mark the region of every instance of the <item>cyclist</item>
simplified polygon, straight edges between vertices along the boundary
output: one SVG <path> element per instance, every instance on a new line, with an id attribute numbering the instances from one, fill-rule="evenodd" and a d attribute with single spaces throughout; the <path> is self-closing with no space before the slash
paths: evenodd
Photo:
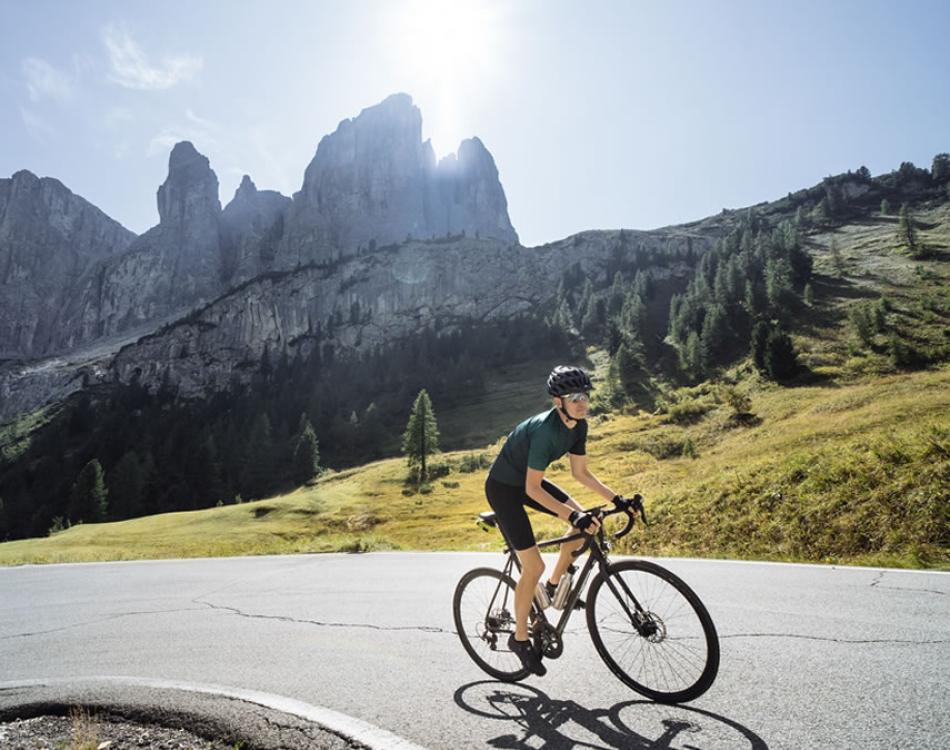
<path id="1" fill-rule="evenodd" d="M 621 497 L 601 482 L 588 468 L 586 452 L 587 416 L 592 383 L 587 373 L 579 367 L 556 366 L 547 379 L 547 391 L 553 398 L 553 408 L 523 421 L 513 429 L 491 467 L 486 480 L 487 499 L 503 532 L 518 556 L 522 569 L 515 591 L 515 632 L 509 637 L 508 646 L 520 659 L 527 669 L 540 676 L 547 672 L 528 637 L 527 622 L 533 596 L 545 568 L 526 510 L 525 506 L 562 518 L 571 524 L 573 534 L 578 529 L 594 535 L 601 524 L 595 514 L 589 513 L 562 489 L 544 477 L 544 471 L 551 463 L 569 453 L 572 477 L 604 498 L 617 502 Z M 561 544 L 559 558 L 545 586 L 550 596 L 573 559 L 571 553 L 584 544 L 582 540 Z"/>

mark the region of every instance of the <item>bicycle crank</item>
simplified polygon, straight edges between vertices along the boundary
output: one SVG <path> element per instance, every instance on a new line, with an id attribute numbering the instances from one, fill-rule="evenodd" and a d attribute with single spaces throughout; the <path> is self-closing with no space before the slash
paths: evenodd
<path id="1" fill-rule="evenodd" d="M 563 651 L 563 642 L 555 627 L 546 621 L 536 620 L 532 631 L 533 639 L 537 650 L 545 657 L 551 659 L 555 659 L 562 655 Z"/>

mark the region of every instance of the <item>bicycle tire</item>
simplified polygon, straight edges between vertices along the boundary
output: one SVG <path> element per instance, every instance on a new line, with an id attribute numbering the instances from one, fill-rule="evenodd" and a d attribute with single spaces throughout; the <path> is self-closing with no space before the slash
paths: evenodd
<path id="1" fill-rule="evenodd" d="M 503 682 L 516 682 L 528 676 L 531 672 L 524 668 L 518 656 L 507 648 L 508 633 L 514 630 L 514 602 L 515 582 L 508 576 L 493 568 L 477 568 L 466 573 L 457 584 L 453 599 L 453 614 L 457 632 L 464 648 L 475 663 L 488 674 Z M 506 585 L 509 589 L 507 600 L 511 611 L 499 612 L 497 597 L 502 596 Z M 496 610 L 496 621 L 501 621 L 501 627 L 488 624 L 493 606 Z M 490 643 L 492 633 L 495 637 L 495 648 Z"/>
<path id="2" fill-rule="evenodd" d="M 659 703 L 680 703 L 696 699 L 708 690 L 718 673 L 720 650 L 715 626 L 706 608 L 692 589 L 673 573 L 656 564 L 641 560 L 628 560 L 609 564 L 606 578 L 601 571 L 590 584 L 587 601 L 587 624 L 595 648 L 606 665 L 620 680 L 637 692 Z M 650 616 L 658 632 L 647 638 L 638 632 L 611 587 L 605 585 L 609 576 L 614 589 L 621 593 L 629 610 L 635 609 L 619 581 L 623 581 Z M 630 667 L 622 663 L 629 656 L 638 668 L 634 676 Z M 703 640 L 705 649 L 693 642 Z M 667 666 L 673 677 L 662 671 Z M 665 615 L 655 611 L 661 607 Z"/>

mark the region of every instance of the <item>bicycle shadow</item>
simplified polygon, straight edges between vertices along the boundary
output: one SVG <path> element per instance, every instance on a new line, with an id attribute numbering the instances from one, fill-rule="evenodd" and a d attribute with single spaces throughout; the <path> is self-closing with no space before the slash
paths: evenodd
<path id="1" fill-rule="evenodd" d="M 570 750 L 577 748 L 640 750 L 672 750 L 674 740 L 682 750 L 695 750 L 712 740 L 727 737 L 745 740 L 740 746 L 730 742 L 730 747 L 747 747 L 751 750 L 769 750 L 765 741 L 748 728 L 728 718 L 698 708 L 664 705 L 645 700 L 622 701 L 609 708 L 588 708 L 572 700 L 556 700 L 533 686 L 486 680 L 462 685 L 454 694 L 455 704 L 470 714 L 510 722 L 519 733 L 505 733 L 486 741 L 490 747 L 518 750 Z M 627 724 L 635 721 L 657 731 L 656 739 L 647 736 L 648 730 L 635 731 Z M 584 735 L 583 740 L 568 734 L 569 729 L 573 735 Z M 620 715 L 626 711 L 629 715 L 626 719 Z M 467 691 L 475 698 L 468 700 Z"/>

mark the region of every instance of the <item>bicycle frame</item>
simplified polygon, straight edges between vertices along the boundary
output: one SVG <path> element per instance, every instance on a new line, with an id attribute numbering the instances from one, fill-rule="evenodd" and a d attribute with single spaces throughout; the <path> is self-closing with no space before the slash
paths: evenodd
<path id="1" fill-rule="evenodd" d="M 555 629 L 559 636 L 563 635 L 569 620 L 573 612 L 575 603 L 580 596 L 595 565 L 605 570 L 608 562 L 600 544 L 591 543 L 588 558 L 580 573 L 575 577 L 575 581 Z M 508 555 L 508 560 L 503 570 L 503 574 L 513 578 L 512 571 L 516 567 L 520 576 L 522 567 L 516 553 L 510 544 L 505 548 Z M 538 548 L 549 547 L 584 538 L 589 535 L 580 533 L 543 541 L 537 543 Z M 548 619 L 543 610 L 536 605 L 532 608 L 543 622 L 548 623 Z"/>
<path id="2" fill-rule="evenodd" d="M 607 576 L 607 567 L 609 563 L 606 552 L 610 545 L 604 537 L 604 530 L 602 526 L 593 536 L 583 532 L 538 542 L 537 546 L 541 548 L 554 546 L 581 539 L 587 539 L 587 544 L 575 553 L 574 557 L 579 557 L 586 548 L 589 553 L 587 561 L 580 573 L 575 579 L 574 585 L 562 611 L 560 619 L 554 628 L 559 637 L 563 635 L 577 600 L 580 596 L 595 565 L 604 573 L 606 585 L 614 594 L 637 631 L 644 635 L 643 628 L 647 618 L 637 598 L 622 579 L 618 581 L 624 592 L 634 604 L 636 612 L 632 612 L 614 585 L 611 577 Z M 506 542 L 505 551 L 508 555 L 508 560 L 502 573 L 512 579 L 512 569 L 517 568 L 520 576 L 522 568 L 516 552 L 499 525 L 498 528 Z M 534 603 L 533 608 L 540 620 L 546 624 L 550 624 L 543 610 Z M 500 582 L 491 601 L 497 596 L 498 590 L 501 586 Z M 506 589 L 503 605 L 505 607 L 508 593 Z"/>

